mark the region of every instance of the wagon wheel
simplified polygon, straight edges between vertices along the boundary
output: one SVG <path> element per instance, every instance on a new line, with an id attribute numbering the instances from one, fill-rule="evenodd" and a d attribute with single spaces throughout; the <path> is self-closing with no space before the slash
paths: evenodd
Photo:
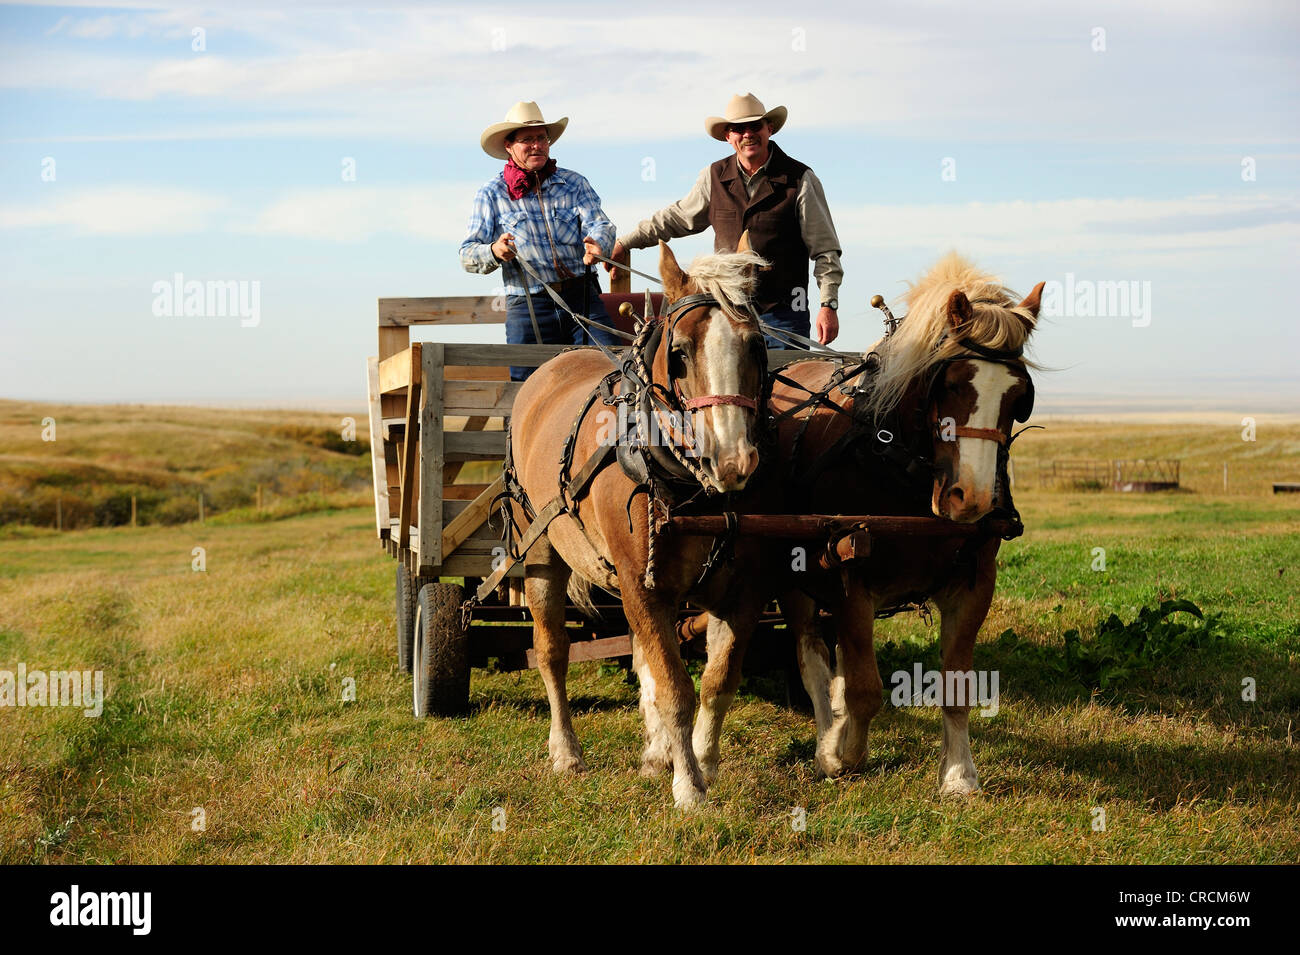
<path id="1" fill-rule="evenodd" d="M 468 651 L 468 632 L 461 624 L 462 587 L 453 584 L 430 582 L 421 587 L 415 605 L 413 632 L 413 710 L 417 717 L 433 715 L 449 716 L 463 714 L 468 710 L 470 670 Z"/>
<path id="2" fill-rule="evenodd" d="M 418 582 L 404 565 L 399 563 L 396 572 L 396 605 L 397 657 L 399 665 L 406 673 L 412 672 L 412 654 L 415 607 L 419 589 Z"/>

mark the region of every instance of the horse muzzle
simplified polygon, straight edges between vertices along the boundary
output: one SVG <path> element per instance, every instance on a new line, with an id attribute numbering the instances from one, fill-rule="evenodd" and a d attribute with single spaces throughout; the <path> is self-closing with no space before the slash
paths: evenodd
<path id="1" fill-rule="evenodd" d="M 974 523 L 988 514 L 993 508 L 993 488 L 980 488 L 973 482 L 960 479 L 950 485 L 945 481 L 943 486 L 936 485 L 933 503 L 933 511 L 937 516 L 960 523 Z"/>

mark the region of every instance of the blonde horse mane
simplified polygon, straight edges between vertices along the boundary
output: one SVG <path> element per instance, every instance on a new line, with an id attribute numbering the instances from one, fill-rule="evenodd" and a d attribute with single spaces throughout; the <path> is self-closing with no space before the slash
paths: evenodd
<path id="1" fill-rule="evenodd" d="M 918 281 L 911 284 L 902 298 L 909 311 L 894 333 L 872 347 L 880 359 L 880 369 L 872 383 L 867 407 L 877 419 L 895 408 L 910 384 L 942 361 L 966 350 L 958 339 L 965 339 L 995 350 L 1014 351 L 1025 346 L 1035 322 L 1035 315 L 1019 305 L 1021 299 L 994 276 L 985 272 L 955 252 L 948 253 Z M 961 290 L 972 304 L 973 318 L 964 324 L 958 338 L 944 336 L 950 329 L 947 305 L 952 292 Z M 1027 367 L 1037 367 L 1026 360 Z"/>
<path id="2" fill-rule="evenodd" d="M 729 310 L 738 320 L 749 320 L 746 308 L 751 302 L 758 280 L 758 269 L 769 265 L 769 261 L 751 251 L 732 253 L 721 253 L 698 256 L 690 263 L 687 272 L 690 282 L 699 292 L 710 295 L 724 305 L 735 306 Z"/>

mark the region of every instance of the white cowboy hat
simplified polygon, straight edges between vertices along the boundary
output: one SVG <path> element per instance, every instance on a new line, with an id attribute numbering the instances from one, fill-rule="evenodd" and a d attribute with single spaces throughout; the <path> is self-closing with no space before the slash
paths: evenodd
<path id="1" fill-rule="evenodd" d="M 490 156 L 500 159 L 510 158 L 504 146 L 504 141 L 507 135 L 525 127 L 544 126 L 551 142 L 557 141 L 567 126 L 568 116 L 548 124 L 543 118 L 541 111 L 535 102 L 520 101 L 513 105 L 506 115 L 505 121 L 491 125 L 482 133 L 480 141 L 483 150 Z"/>
<path id="2" fill-rule="evenodd" d="M 706 120 L 706 130 L 711 137 L 726 142 L 726 127 L 734 123 L 745 123 L 761 119 L 768 119 L 772 125 L 771 133 L 774 134 L 780 130 L 786 121 L 788 112 L 784 106 L 779 106 L 767 111 L 759 99 L 748 93 L 743 96 L 734 94 L 726 106 L 725 117 L 710 116 Z"/>

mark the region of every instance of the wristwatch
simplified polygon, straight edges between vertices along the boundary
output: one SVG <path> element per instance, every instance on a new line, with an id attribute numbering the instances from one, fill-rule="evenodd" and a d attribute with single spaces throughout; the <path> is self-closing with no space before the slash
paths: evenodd
<path id="1" fill-rule="evenodd" d="M 838 299 L 832 299 L 821 303 L 821 307 L 826 308 L 833 310 L 838 310 Z"/>

